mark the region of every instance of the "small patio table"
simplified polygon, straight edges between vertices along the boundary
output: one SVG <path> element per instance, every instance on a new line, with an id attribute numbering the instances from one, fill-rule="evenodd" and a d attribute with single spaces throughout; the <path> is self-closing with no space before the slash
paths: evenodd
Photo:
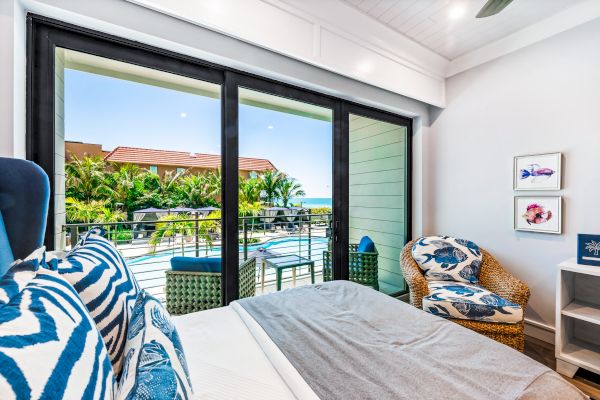
<path id="1" fill-rule="evenodd" d="M 263 280 L 262 285 L 264 291 L 264 278 L 265 264 L 270 267 L 276 269 L 276 279 L 277 291 L 281 291 L 282 281 L 282 276 L 283 270 L 292 268 L 293 283 L 295 288 L 296 280 L 296 267 L 307 265 L 310 266 L 311 279 L 311 283 L 315 284 L 314 269 L 314 261 L 307 258 L 296 255 L 286 255 L 282 256 L 279 256 L 263 258 L 262 273 Z"/>

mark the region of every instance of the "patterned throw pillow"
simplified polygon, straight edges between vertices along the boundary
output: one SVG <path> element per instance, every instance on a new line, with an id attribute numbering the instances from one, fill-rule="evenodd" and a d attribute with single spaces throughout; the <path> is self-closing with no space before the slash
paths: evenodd
<path id="1" fill-rule="evenodd" d="M 49 269 L 42 250 L 34 253 L 24 261 L 16 261 L 0 281 L 0 394 L 2 399 L 112 399 L 115 380 L 111 364 L 102 339 L 86 308 L 71 285 L 55 271 Z"/>
<path id="2" fill-rule="evenodd" d="M 128 331 L 124 363 L 116 399 L 142 399 L 146 400 L 175 399 L 191 399 L 192 390 L 186 361 L 180 339 L 168 313 L 157 299 L 142 290 L 139 295 L 134 308 Z"/>
<path id="3" fill-rule="evenodd" d="M 91 229 L 65 257 L 58 262 L 58 271 L 65 279 L 71 283 L 87 307 L 98 328 L 107 348 L 115 374 L 120 374 L 126 338 L 127 329 L 132 309 L 139 291 L 139 287 L 134 277 L 122 257 L 110 241 L 101 236 L 103 232 L 99 229 Z"/>
<path id="4" fill-rule="evenodd" d="M 431 236 L 419 238 L 412 247 L 412 256 L 418 265 L 424 272 L 426 279 L 430 281 L 437 281 L 441 280 L 471 283 L 477 283 L 480 268 L 482 260 L 482 255 L 481 251 L 477 245 L 471 241 L 444 236 Z"/>
<path id="5" fill-rule="evenodd" d="M 518 323 L 522 321 L 523 317 L 523 309 L 517 304 L 511 302 L 480 286 L 456 282 L 438 281 L 428 283 L 429 289 L 429 295 L 423 298 L 423 310 L 427 311 L 432 314 L 447 318 L 453 318 L 491 322 L 506 323 Z"/>

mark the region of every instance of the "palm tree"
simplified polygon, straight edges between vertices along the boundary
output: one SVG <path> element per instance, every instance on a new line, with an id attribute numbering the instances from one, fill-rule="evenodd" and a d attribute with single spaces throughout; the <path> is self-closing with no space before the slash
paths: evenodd
<path id="1" fill-rule="evenodd" d="M 163 175 L 160 179 L 158 183 L 157 191 L 161 201 L 161 206 L 167 208 L 172 208 L 177 206 L 179 202 L 175 195 L 177 191 L 178 186 L 180 179 L 183 174 L 182 172 L 177 172 L 174 170 L 169 171 L 165 171 Z"/>
<path id="2" fill-rule="evenodd" d="M 169 237 L 175 238 L 177 235 L 181 235 L 181 255 L 185 255 L 185 237 L 190 236 L 194 234 L 194 226 L 192 221 L 181 221 L 181 217 L 176 214 L 170 214 L 160 218 L 156 225 L 156 229 L 151 236 L 149 242 L 152 246 L 152 253 L 156 252 L 156 248 L 164 238 Z"/>
<path id="3" fill-rule="evenodd" d="M 196 208 L 200 207 L 205 204 L 206 196 L 206 183 L 204 175 L 189 175 L 183 177 L 180 181 L 179 192 L 180 190 L 180 196 L 186 206 Z"/>
<path id="4" fill-rule="evenodd" d="M 66 214 L 68 222 L 79 222 L 88 223 L 97 222 L 98 216 L 102 214 L 107 210 L 106 206 L 108 202 L 107 200 L 96 200 L 84 201 L 71 197 L 67 197 L 65 201 L 66 207 Z"/>
<path id="5" fill-rule="evenodd" d="M 256 201 L 254 202 L 240 201 L 238 207 L 238 212 L 240 216 L 245 217 L 251 216 L 255 217 L 260 215 L 263 208 L 263 206 L 260 202 Z M 255 222 L 255 218 L 250 218 L 250 239 L 254 230 Z"/>
<path id="6" fill-rule="evenodd" d="M 278 188 L 279 182 L 284 176 L 281 172 L 277 171 L 270 170 L 262 173 L 259 178 L 261 182 L 261 189 L 265 191 L 265 196 L 267 202 L 272 204 L 277 197 Z"/>
<path id="7" fill-rule="evenodd" d="M 293 177 L 284 176 L 279 182 L 277 186 L 277 196 L 282 199 L 283 207 L 288 207 L 288 203 L 291 198 L 304 196 L 305 194 L 301 184 L 297 182 Z"/>
<path id="8" fill-rule="evenodd" d="M 207 172 L 204 176 L 205 182 L 205 195 L 210 198 L 214 199 L 215 201 L 219 201 L 221 194 L 221 185 L 222 179 L 220 167 L 218 170 L 212 171 Z"/>
<path id="9" fill-rule="evenodd" d="M 113 167 L 114 171 L 109 177 L 112 184 L 112 189 L 110 196 L 113 203 L 120 203 L 126 206 L 128 206 L 136 200 L 142 195 L 144 187 L 144 175 L 148 173 L 143 169 L 136 165 L 128 164 L 120 165 L 116 163 Z"/>
<path id="10" fill-rule="evenodd" d="M 239 178 L 239 199 L 240 203 L 245 202 L 252 203 L 260 201 L 260 193 L 262 189 L 261 182 L 257 177 L 253 177 L 248 179 L 244 179 L 241 175 Z"/>
<path id="11" fill-rule="evenodd" d="M 80 160 L 77 156 L 73 155 L 71 161 L 65 164 L 66 184 L 66 188 L 67 196 L 83 200 L 89 200 L 96 199 L 108 195 L 112 190 L 107 186 L 105 178 L 106 170 L 106 164 L 102 158 L 98 156 L 90 157 L 84 157 Z"/>
<path id="12" fill-rule="evenodd" d="M 212 250 L 214 244 L 213 239 L 213 233 L 218 232 L 221 225 L 221 211 L 213 211 L 207 215 L 205 219 L 201 220 L 198 225 L 198 236 L 202 238 L 206 242 L 205 251 L 205 255 L 208 255 L 208 251 L 209 247 Z"/>

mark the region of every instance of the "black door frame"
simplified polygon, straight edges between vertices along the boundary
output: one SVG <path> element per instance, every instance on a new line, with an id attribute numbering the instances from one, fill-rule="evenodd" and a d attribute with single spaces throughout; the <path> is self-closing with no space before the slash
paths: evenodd
<path id="1" fill-rule="evenodd" d="M 349 118 L 351 114 L 389 123 L 395 125 L 406 127 L 405 156 L 405 169 L 406 173 L 404 186 L 405 190 L 405 230 L 404 232 L 405 244 L 412 240 L 412 145 L 413 123 L 412 119 L 373 108 L 351 103 L 344 103 L 342 107 L 343 110 L 342 115 L 347 126 L 344 127 L 345 137 L 346 155 L 349 151 Z M 409 292 L 405 284 L 404 290 L 390 295 L 397 296 Z M 346 209 L 349 207 L 349 191 L 344 198 L 348 199 L 345 205 Z M 349 223 L 349 209 L 346 220 Z M 348 232 L 349 226 L 343 228 Z M 349 176 L 347 176 L 347 182 L 349 186 Z M 348 168 L 345 172 L 348 173 Z"/>
<path id="2" fill-rule="evenodd" d="M 55 147 L 54 138 L 54 94 L 55 48 L 60 47 L 172 73 L 221 85 L 222 105 L 221 155 L 222 159 L 222 255 L 223 263 L 222 286 L 222 297 L 224 306 L 238 298 L 238 215 L 237 211 L 238 195 L 238 87 L 244 87 L 333 109 L 333 234 L 334 239 L 333 270 L 333 279 L 348 279 L 348 127 L 349 112 L 407 124 L 410 134 L 413 123 L 410 119 L 324 94 L 230 68 L 214 64 L 188 56 L 34 14 L 27 14 L 27 86 L 26 157 L 41 166 L 49 175 L 52 196 L 54 200 Z M 45 244 L 49 249 L 54 249 L 54 201 L 50 201 Z M 407 193 L 411 193 L 410 141 L 407 141 Z M 411 211 L 408 207 L 406 225 L 410 227 Z"/>

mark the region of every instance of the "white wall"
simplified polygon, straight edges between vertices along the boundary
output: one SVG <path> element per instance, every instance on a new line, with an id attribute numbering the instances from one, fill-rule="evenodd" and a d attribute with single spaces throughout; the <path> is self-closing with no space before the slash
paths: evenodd
<path id="1" fill-rule="evenodd" d="M 25 45 L 26 38 L 25 23 L 25 13 L 18 0 L 0 0 L 0 7 L 0 133 L 0 156 L 9 157 L 18 157 L 23 158 L 25 154 Z"/>
<path id="2" fill-rule="evenodd" d="M 454 235 L 473 240 L 492 252 L 507 269 L 530 285 L 532 295 L 526 315 L 532 321 L 554 326 L 555 267 L 557 263 L 576 254 L 576 235 L 581 232 L 600 233 L 600 50 L 600 20 L 596 20 L 450 78 L 447 82 L 447 108 L 432 115 L 432 128 L 424 144 L 424 226 L 424 232 Z M 563 190 L 556 193 L 564 197 L 563 234 L 559 236 L 513 231 L 513 195 L 520 193 L 512 191 L 512 164 L 514 155 L 563 151 Z"/>
<path id="3" fill-rule="evenodd" d="M 0 82 L 0 156 L 25 157 L 25 151 L 25 11 L 32 12 L 155 46 L 264 76 L 411 117 L 419 117 L 415 131 L 428 122 L 428 106 L 424 103 L 337 74 L 215 32 L 141 7 L 122 0 L 99 0 L 91 2 L 76 0 L 0 0 L 0 74 L 3 78 Z"/>

